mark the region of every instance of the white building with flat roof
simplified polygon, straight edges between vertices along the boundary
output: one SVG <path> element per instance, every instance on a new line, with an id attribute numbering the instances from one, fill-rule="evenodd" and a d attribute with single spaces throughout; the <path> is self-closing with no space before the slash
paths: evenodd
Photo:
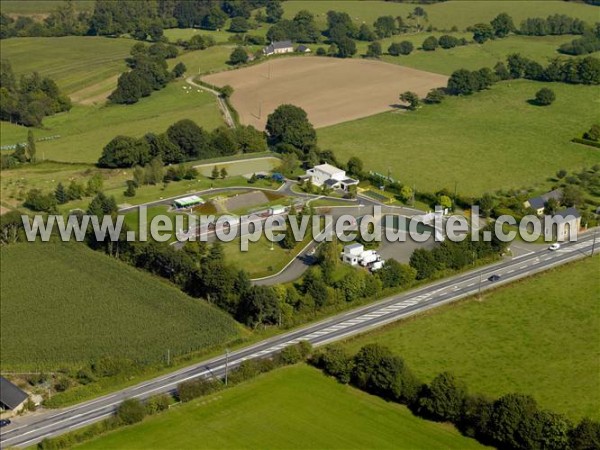
<path id="1" fill-rule="evenodd" d="M 307 170 L 306 174 L 314 185 L 320 187 L 324 185 L 332 189 L 339 189 L 348 190 L 349 187 L 353 185 L 358 185 L 359 181 L 351 178 L 347 177 L 345 171 L 329 164 L 321 164 Z"/>

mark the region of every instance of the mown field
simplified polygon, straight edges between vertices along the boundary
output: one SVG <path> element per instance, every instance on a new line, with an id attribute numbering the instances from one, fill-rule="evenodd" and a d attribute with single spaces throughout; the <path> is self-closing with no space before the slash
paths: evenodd
<path id="1" fill-rule="evenodd" d="M 488 22 L 500 13 L 505 12 L 511 15 L 517 27 L 522 20 L 531 17 L 546 17 L 551 14 L 564 14 L 586 20 L 593 23 L 595 11 L 592 6 L 577 3 L 557 1 L 544 1 L 488 0 L 484 1 L 449 1 L 432 5 L 421 5 L 428 14 L 428 20 L 425 25 L 431 25 L 440 29 L 449 29 L 456 25 L 460 31 L 478 22 Z M 384 15 L 401 16 L 406 19 L 407 15 L 414 10 L 416 5 L 409 3 L 404 3 L 373 1 L 304 0 L 298 1 L 291 0 L 283 3 L 284 18 L 292 18 L 299 11 L 305 9 L 310 10 L 321 27 L 326 27 L 326 12 L 330 10 L 347 12 L 355 22 L 372 24 L 377 18 Z"/>
<path id="2" fill-rule="evenodd" d="M 0 4 L 2 13 L 6 14 L 25 15 L 44 15 L 54 11 L 59 3 L 57 0 L 2 0 Z M 94 6 L 94 2 L 89 0 L 73 0 L 72 2 L 76 11 L 85 11 L 89 12 L 93 11 Z"/>
<path id="3" fill-rule="evenodd" d="M 113 39 L 98 37 L 67 36 L 56 38 L 13 38 L 0 41 L 0 46 L 2 57 L 10 62 L 16 75 L 36 71 L 55 80 L 60 88 L 68 94 L 73 94 L 80 90 L 117 75 L 126 70 L 125 58 L 129 55 L 130 50 L 135 41 L 128 39 Z"/>
<path id="4" fill-rule="evenodd" d="M 159 448 L 164 449 L 266 449 L 362 449 L 366 448 L 391 449 L 467 449 L 484 448 L 474 440 L 463 437 L 453 428 L 447 425 L 424 421 L 414 416 L 403 406 L 386 402 L 328 378 L 315 369 L 304 365 L 281 368 L 247 383 L 173 409 L 159 416 L 147 419 L 143 423 L 120 430 L 82 445 L 82 449 L 126 448 L 131 449 Z"/>
<path id="5" fill-rule="evenodd" d="M 596 257 L 578 262 L 521 281 L 486 294 L 481 302 L 474 299 L 444 307 L 357 338 L 346 343 L 349 350 L 356 351 L 364 344 L 375 342 L 388 346 L 404 358 L 415 372 L 426 381 L 442 371 L 450 371 L 466 382 L 471 391 L 497 396 L 510 392 L 519 392 L 533 395 L 542 407 L 563 413 L 576 421 L 584 416 L 600 419 L 600 382 L 598 375 L 600 368 L 600 307 L 598 300 L 600 259 Z"/>
<path id="6" fill-rule="evenodd" d="M 2 370 L 46 370 L 73 364 L 89 363 L 93 358 L 109 355 L 149 361 L 163 360 L 168 349 L 174 355 L 210 348 L 236 338 L 239 334 L 238 325 L 227 315 L 200 300 L 193 299 L 154 277 L 79 244 L 32 244 L 26 243 L 2 248 L 0 273 L 2 281 L 0 291 L 2 300 L 0 304 L 2 340 L 0 344 Z"/>
<path id="7" fill-rule="evenodd" d="M 418 50 L 406 56 L 399 56 L 383 55 L 381 59 L 387 62 L 416 68 L 421 70 L 450 75 L 454 70 L 463 69 L 475 70 L 485 67 L 493 68 L 500 61 L 505 61 L 508 55 L 517 53 L 546 65 L 551 58 L 559 56 L 564 58 L 569 56 L 559 54 L 557 50 L 561 44 L 572 41 L 574 36 L 549 36 L 537 37 L 512 35 L 506 38 L 488 41 L 483 44 L 472 43 L 468 45 L 446 50 L 439 48 L 433 52 Z M 432 35 L 438 37 L 444 33 L 425 33 L 425 35 L 399 36 L 382 40 L 382 48 L 385 53 L 391 43 L 406 40 L 413 42 L 415 48 L 419 48 L 426 37 Z M 469 40 L 473 39 L 471 34 L 452 34 L 458 37 L 464 36 Z M 360 53 L 366 53 L 366 45 L 358 45 Z M 592 56 L 598 56 L 598 51 Z"/>
<path id="8" fill-rule="evenodd" d="M 465 97 L 449 97 L 440 105 L 426 106 L 415 112 L 389 112 L 317 130 L 321 148 L 332 149 L 343 162 L 353 155 L 362 158 L 367 169 L 386 173 L 389 169 L 392 176 L 404 183 L 416 186 L 417 190 L 433 192 L 441 188 L 453 189 L 456 182 L 459 193 L 473 195 L 504 188 L 538 185 L 542 188 L 548 184 L 547 179 L 560 169 L 578 169 L 600 163 L 600 153 L 592 148 L 571 143 L 572 138 L 578 136 L 600 118 L 599 93 L 596 87 L 519 80 L 495 84 L 490 90 Z M 550 87 L 556 94 L 557 100 L 551 106 L 543 108 L 527 103 L 541 87 Z"/>
<path id="9" fill-rule="evenodd" d="M 112 139 L 118 135 L 140 137 L 149 132 L 160 133 L 179 120 L 191 119 L 207 130 L 212 130 L 224 123 L 213 95 L 201 89 L 183 90 L 184 81 L 171 82 L 165 89 L 155 92 L 149 97 L 142 99 L 134 105 L 106 105 L 84 106 L 76 105 L 68 112 L 45 118 L 43 130 L 34 129 L 35 138 L 58 135 L 59 139 L 40 142 L 36 145 L 38 157 L 64 162 L 96 163 L 101 154 L 103 147 Z M 26 142 L 28 128 L 1 122 L 1 144 L 5 145 Z"/>

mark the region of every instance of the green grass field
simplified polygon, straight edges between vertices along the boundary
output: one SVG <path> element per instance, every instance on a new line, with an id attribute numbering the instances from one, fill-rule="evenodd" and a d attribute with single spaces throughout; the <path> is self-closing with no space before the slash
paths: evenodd
<path id="1" fill-rule="evenodd" d="M 407 56 L 397 56 L 383 55 L 381 59 L 386 62 L 412 67 L 422 70 L 449 75 L 456 70 L 464 68 L 471 70 L 475 70 L 485 67 L 493 68 L 500 61 L 506 61 L 506 57 L 514 52 L 537 61 L 544 65 L 548 63 L 549 59 L 559 56 L 564 57 L 557 50 L 561 44 L 572 41 L 573 36 L 552 36 L 536 37 L 511 35 L 507 38 L 490 41 L 483 44 L 472 43 L 468 45 L 446 50 L 438 48 L 434 53 L 418 50 Z M 380 42 L 385 53 L 391 42 L 411 41 L 416 47 L 421 45 L 425 37 L 432 35 L 439 37 L 442 33 L 426 33 L 425 36 L 396 37 L 385 39 Z M 364 54 L 366 50 L 366 45 L 360 45 L 359 50 Z M 464 36 L 460 34 L 453 34 L 459 37 Z M 464 35 L 470 40 L 471 35 Z M 597 51 L 594 56 L 598 55 Z"/>
<path id="2" fill-rule="evenodd" d="M 325 377 L 315 369 L 304 365 L 279 369 L 249 382 L 181 406 L 159 416 L 147 419 L 143 423 L 117 431 L 81 445 L 82 449 L 126 448 L 131 450 L 148 448 L 175 449 L 346 449 L 376 448 L 381 449 L 459 449 L 484 448 L 474 440 L 463 437 L 453 428 L 447 425 L 424 421 L 414 416 L 403 406 L 387 402 Z"/>
<path id="3" fill-rule="evenodd" d="M 248 247 L 248 251 L 244 252 L 240 250 L 240 240 L 236 239 L 223 245 L 224 252 L 227 263 L 232 264 L 241 269 L 245 270 L 251 278 L 257 278 L 269 276 L 277 273 L 282 269 L 311 241 L 310 236 L 300 242 L 292 249 L 288 250 L 284 249 L 277 243 L 271 243 L 266 237 L 262 236 L 257 242 L 249 242 Z"/>
<path id="4" fill-rule="evenodd" d="M 61 89 L 70 94 L 115 76 L 126 70 L 125 60 L 135 42 L 130 39 L 113 39 L 101 37 L 90 37 L 70 36 L 57 38 L 13 38 L 0 41 L 0 48 L 2 55 L 2 59 L 7 59 L 11 64 L 16 75 L 36 71 L 55 80 Z"/>
<path id="5" fill-rule="evenodd" d="M 1 362 L 3 370 L 28 369 L 34 370 L 53 369 L 72 364 L 88 363 L 93 358 L 109 355 L 149 361 L 163 360 L 168 349 L 173 356 L 209 348 L 229 341 L 239 336 L 239 327 L 229 316 L 200 300 L 190 298 L 176 288 L 105 255 L 91 250 L 82 244 L 31 244 L 27 243 L 3 247 L 0 253 L 2 261 L 1 274 Z"/>
<path id="6" fill-rule="evenodd" d="M 482 302 L 473 299 L 453 305 L 446 306 L 349 341 L 347 345 L 354 352 L 367 343 L 376 342 L 390 347 L 398 354 L 404 357 L 412 369 L 425 380 L 429 380 L 439 372 L 449 370 L 467 383 L 470 390 L 496 397 L 514 391 L 533 395 L 542 407 L 566 414 L 575 420 L 587 415 L 597 420 L 600 416 L 600 382 L 598 375 L 600 368 L 600 307 L 597 296 L 600 287 L 597 275 L 600 268 L 600 261 L 597 257 L 572 264 L 504 287 L 485 295 Z"/>
<path id="7" fill-rule="evenodd" d="M 500 13 L 505 12 L 511 15 L 517 27 L 523 19 L 531 17 L 546 17 L 551 14 L 564 14 L 591 22 L 597 21 L 597 13 L 592 6 L 558 1 L 529 1 L 489 0 L 487 1 L 449 1 L 433 5 L 422 5 L 428 15 L 429 21 L 425 22 L 425 26 L 432 25 L 440 29 L 449 29 L 453 26 L 457 26 L 460 30 L 479 22 L 488 22 Z M 286 1 L 283 5 L 285 13 L 283 17 L 291 19 L 299 11 L 303 9 L 309 10 L 313 13 L 318 24 L 323 28 L 326 24 L 326 13 L 330 10 L 347 12 L 352 18 L 354 22 L 359 24 L 365 22 L 371 25 L 378 17 L 386 15 L 401 16 L 406 19 L 407 15 L 414 10 L 416 5 L 409 3 L 384 2 L 380 1 L 300 0 L 302 1 Z"/>
<path id="8" fill-rule="evenodd" d="M 153 93 L 150 97 L 142 99 L 134 105 L 82 106 L 77 105 L 69 112 L 45 118 L 43 130 L 34 129 L 35 138 L 47 136 L 60 135 L 59 139 L 37 143 L 38 157 L 65 162 L 95 163 L 100 156 L 103 148 L 111 139 L 118 135 L 140 137 L 149 132 L 161 133 L 178 120 L 191 119 L 207 130 L 211 130 L 224 123 L 213 95 L 203 90 L 192 89 L 189 94 L 183 89 L 184 81 L 169 83 L 165 89 Z M 1 122 L 1 141 L 2 145 L 26 142 L 28 128 Z"/>
<path id="9" fill-rule="evenodd" d="M 44 15 L 53 12 L 61 2 L 54 0 L 2 0 L 0 3 L 0 9 L 3 14 L 28 15 L 36 15 L 40 14 Z M 94 2 L 89 0 L 74 0 L 72 2 L 76 11 L 81 12 L 85 11 L 92 12 L 94 7 Z"/>
<path id="10" fill-rule="evenodd" d="M 600 153 L 591 148 L 571 143 L 572 138 L 579 135 L 591 124 L 597 122 L 600 116 L 598 88 L 590 86 L 577 86 L 555 83 L 549 84 L 522 80 L 495 84 L 491 90 L 466 97 L 449 97 L 440 105 L 426 106 L 415 112 L 389 112 L 317 130 L 321 148 L 332 149 L 343 162 L 352 156 L 362 157 L 366 169 L 386 173 L 390 170 L 392 176 L 404 183 L 416 186 L 417 190 L 433 192 L 441 188 L 453 189 L 456 182 L 459 193 L 473 195 L 504 188 L 538 185 L 542 189 L 548 184 L 546 180 L 562 168 L 569 170 L 600 163 Z M 542 108 L 527 103 L 541 87 L 551 87 L 558 98 L 551 106 Z"/>

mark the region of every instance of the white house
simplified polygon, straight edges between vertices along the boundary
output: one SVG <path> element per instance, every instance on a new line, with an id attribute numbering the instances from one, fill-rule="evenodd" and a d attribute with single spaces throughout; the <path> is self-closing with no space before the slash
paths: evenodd
<path id="1" fill-rule="evenodd" d="M 341 255 L 343 262 L 353 266 L 360 265 L 368 268 L 373 272 L 382 268 L 385 262 L 375 250 L 364 250 L 364 246 L 358 243 L 354 243 L 345 246 Z"/>
<path id="2" fill-rule="evenodd" d="M 279 54 L 290 53 L 294 52 L 294 48 L 291 41 L 278 41 L 274 42 L 271 42 L 271 44 L 263 48 L 263 55 L 269 56 L 275 54 Z"/>
<path id="3" fill-rule="evenodd" d="M 345 171 L 329 164 L 321 164 L 307 170 L 306 176 L 310 178 L 312 183 L 316 186 L 320 187 L 324 185 L 332 189 L 339 189 L 348 190 L 349 186 L 357 185 L 360 181 L 347 177 Z"/>

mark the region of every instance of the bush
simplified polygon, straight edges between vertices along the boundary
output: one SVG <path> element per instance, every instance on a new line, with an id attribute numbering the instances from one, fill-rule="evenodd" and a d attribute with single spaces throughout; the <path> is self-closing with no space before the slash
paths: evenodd
<path id="1" fill-rule="evenodd" d="M 146 410 L 146 414 L 151 415 L 161 412 L 168 409 L 171 401 L 170 395 L 166 394 L 159 394 L 151 397 L 147 400 L 145 406 Z"/>
<path id="2" fill-rule="evenodd" d="M 121 403 L 117 410 L 117 416 L 120 421 L 125 424 L 129 425 L 140 422 L 142 421 L 146 414 L 146 410 L 143 404 L 139 400 L 132 398 L 126 400 Z"/>
<path id="3" fill-rule="evenodd" d="M 546 106 L 551 104 L 555 101 L 556 97 L 554 93 L 551 89 L 547 88 L 541 88 L 535 95 L 535 103 L 542 106 Z"/>
<path id="4" fill-rule="evenodd" d="M 422 45 L 422 49 L 426 51 L 433 51 L 437 49 L 439 45 L 437 39 L 433 36 L 429 36 L 431 37 L 426 38 L 423 43 Z"/>
<path id="5" fill-rule="evenodd" d="M 394 56 L 405 55 L 409 55 L 414 49 L 413 44 L 409 41 L 403 41 L 399 43 L 392 43 L 388 49 L 389 54 Z"/>
<path id="6" fill-rule="evenodd" d="M 439 38 L 439 46 L 443 48 L 444 49 L 448 49 L 456 47 L 459 43 L 459 41 L 456 37 L 448 35 L 444 35 Z"/>
<path id="7" fill-rule="evenodd" d="M 185 381 L 179 384 L 177 388 L 177 396 L 181 402 L 186 402 L 198 397 L 204 396 L 210 394 L 219 390 L 223 386 L 219 380 L 213 380 L 202 378 L 198 378 L 193 380 Z"/>

